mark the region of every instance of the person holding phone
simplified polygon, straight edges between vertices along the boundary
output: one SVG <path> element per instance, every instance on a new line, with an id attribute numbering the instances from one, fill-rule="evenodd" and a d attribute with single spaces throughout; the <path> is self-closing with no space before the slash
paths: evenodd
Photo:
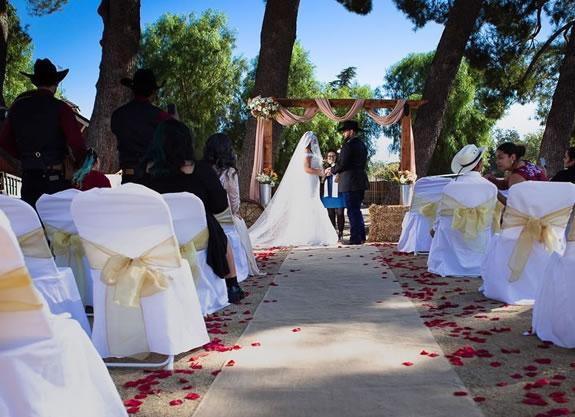
<path id="1" fill-rule="evenodd" d="M 151 69 L 138 69 L 132 78 L 123 78 L 120 83 L 132 90 L 133 96 L 132 100 L 114 111 L 111 118 L 111 129 L 117 139 L 120 167 L 122 171 L 122 183 L 131 182 L 140 182 L 143 173 L 138 170 L 141 160 L 146 153 L 153 139 L 154 133 L 157 127 L 162 121 L 173 118 L 176 113 L 175 105 L 170 109 L 174 112 L 171 114 L 152 104 L 157 95 L 158 90 L 164 85 L 157 83 L 155 75 Z"/>

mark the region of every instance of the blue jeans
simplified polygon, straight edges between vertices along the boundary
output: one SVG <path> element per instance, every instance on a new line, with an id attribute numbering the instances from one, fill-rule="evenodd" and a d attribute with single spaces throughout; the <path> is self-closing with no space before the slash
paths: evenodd
<path id="1" fill-rule="evenodd" d="M 358 243 L 366 241 L 366 234 L 363 216 L 361 212 L 361 207 L 364 197 L 364 190 L 343 192 L 344 202 L 347 209 L 347 214 L 349 219 L 350 229 L 350 243 Z"/>

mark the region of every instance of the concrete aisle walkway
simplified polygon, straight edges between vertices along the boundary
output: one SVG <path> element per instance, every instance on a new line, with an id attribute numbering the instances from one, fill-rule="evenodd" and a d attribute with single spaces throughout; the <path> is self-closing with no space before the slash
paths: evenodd
<path id="1" fill-rule="evenodd" d="M 391 272 L 372 259 L 378 252 L 372 246 L 357 247 L 296 249 L 286 259 L 276 280 L 278 286 L 271 286 L 265 299 L 273 302 L 262 303 L 238 343 L 243 348 L 230 353 L 229 359 L 234 361 L 233 366 L 226 366 L 218 376 L 193 417 L 315 417 L 452 416 L 474 417 L 483 415 L 469 396 L 454 396 L 454 392 L 466 390 L 410 301 L 394 293 L 401 292 Z M 421 350 L 441 355 L 433 358 L 420 355 Z M 403 366 L 403 362 L 412 362 L 414 366 Z"/>

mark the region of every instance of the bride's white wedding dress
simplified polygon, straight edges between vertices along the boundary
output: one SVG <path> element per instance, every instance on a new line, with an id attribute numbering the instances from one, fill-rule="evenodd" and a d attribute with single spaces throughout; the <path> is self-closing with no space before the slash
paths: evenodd
<path id="1" fill-rule="evenodd" d="M 304 162 L 305 158 L 311 158 L 310 165 L 312 169 L 322 169 L 322 159 L 317 138 L 312 132 L 306 132 L 300 140 L 277 190 L 270 202 L 262 214 L 249 230 L 250 238 L 253 245 L 262 247 L 293 246 L 334 245 L 338 242 L 337 234 L 320 199 L 319 189 L 321 177 L 304 172 Z M 311 145 L 311 154 L 306 148 Z"/>

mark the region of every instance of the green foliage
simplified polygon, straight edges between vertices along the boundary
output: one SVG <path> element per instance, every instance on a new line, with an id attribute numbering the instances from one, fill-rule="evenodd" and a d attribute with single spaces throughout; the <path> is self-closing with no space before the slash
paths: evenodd
<path id="1" fill-rule="evenodd" d="M 343 5 L 348 11 L 363 15 L 369 14 L 372 9 L 372 0 L 337 0 L 337 2 Z"/>
<path id="2" fill-rule="evenodd" d="M 334 88 L 348 87 L 349 89 L 351 83 L 356 75 L 356 67 L 348 67 L 340 72 L 337 76 L 335 80 L 329 83 L 330 86 Z"/>
<path id="3" fill-rule="evenodd" d="M 223 129 L 230 119 L 238 115 L 237 103 L 234 99 L 240 90 L 242 73 L 248 68 L 245 59 L 233 57 L 232 53 L 235 45 L 235 33 L 226 27 L 227 19 L 223 13 L 208 10 L 198 17 L 194 14 L 178 16 L 167 13 L 163 15 L 153 24 L 147 25 L 142 35 L 139 56 L 139 66 L 153 69 L 159 82 L 166 82 L 158 97 L 158 104 L 165 108 L 168 103 L 177 103 L 180 119 L 190 127 L 196 139 L 196 151 L 200 156 L 205 142 L 210 135 Z"/>
<path id="4" fill-rule="evenodd" d="M 15 9 L 9 2 L 7 5 L 8 27 L 8 42 L 6 72 L 4 84 L 4 97 L 6 105 L 9 107 L 17 96 L 23 92 L 35 88 L 29 79 L 21 74 L 20 71 L 32 73 L 32 41 L 25 29 L 21 27 L 20 22 Z"/>
<path id="5" fill-rule="evenodd" d="M 370 180 L 376 180 L 392 181 L 397 172 L 399 171 L 400 165 L 398 162 L 386 163 L 382 161 L 373 161 L 368 164 L 367 174 Z"/>
<path id="6" fill-rule="evenodd" d="M 63 6 L 68 3 L 68 0 L 27 0 L 28 4 L 28 12 L 32 15 L 38 16 L 42 16 L 50 14 L 61 10 Z"/>
<path id="7" fill-rule="evenodd" d="M 490 143 L 489 133 L 496 120 L 487 117 L 477 104 L 477 92 L 481 85 L 482 81 L 480 74 L 472 70 L 464 59 L 460 67 L 454 85 L 450 94 L 441 132 L 428 173 L 430 175 L 451 173 L 450 166 L 453 156 L 465 145 L 471 143 L 481 146 Z M 386 74 L 383 89 L 389 97 L 397 99 L 401 98 L 420 99 L 423 91 L 423 84 L 432 61 L 434 52 L 423 54 L 411 54 L 390 68 Z M 393 139 L 390 152 L 398 152 L 400 148 L 401 129 L 397 125 L 384 129 L 385 134 Z M 415 111 L 411 118 L 418 117 Z"/>

